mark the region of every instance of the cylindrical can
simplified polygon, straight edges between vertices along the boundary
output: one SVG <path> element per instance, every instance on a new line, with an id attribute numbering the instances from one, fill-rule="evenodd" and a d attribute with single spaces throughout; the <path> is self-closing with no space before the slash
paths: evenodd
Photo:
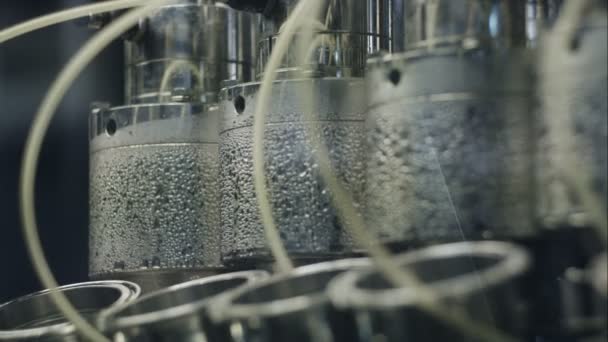
<path id="1" fill-rule="evenodd" d="M 105 333 L 118 341 L 138 341 L 145 342 L 150 341 L 165 342 L 184 341 L 221 341 L 216 338 L 213 324 L 209 320 L 207 313 L 215 298 L 222 295 L 227 295 L 232 291 L 261 280 L 267 277 L 267 273 L 263 271 L 244 271 L 213 276 L 175 285 L 146 295 L 131 303 L 106 312 L 101 319 L 101 324 Z"/>
<path id="2" fill-rule="evenodd" d="M 534 222 L 534 154 L 533 85 L 528 51 L 515 49 L 504 51 L 487 48 L 468 49 L 447 47 L 428 50 L 418 50 L 379 58 L 370 62 L 367 79 L 369 102 L 365 209 L 368 225 L 377 232 L 384 241 L 409 244 L 425 244 L 438 241 L 455 241 L 475 239 L 527 237 L 536 234 Z"/>
<path id="3" fill-rule="evenodd" d="M 369 260 L 365 258 L 358 259 L 345 259 L 300 267 L 288 274 L 281 274 L 240 289 L 218 299 L 210 311 L 211 320 L 220 326 L 226 327 L 218 340 L 227 342 L 250 341 L 281 342 L 285 341 L 302 342 L 318 342 L 353 341 L 354 323 L 349 313 L 337 311 L 333 308 L 326 293 L 326 287 L 331 280 L 342 272 L 369 266 Z"/>
<path id="4" fill-rule="evenodd" d="M 25 296 L 0 305 L 0 341 L 24 342 L 29 341 L 60 342 L 70 342 L 87 341 L 79 335 L 74 326 L 64 318 L 50 297 L 50 293 L 54 291 L 62 292 L 81 315 L 94 324 L 99 315 L 105 310 L 109 310 L 134 300 L 140 295 L 140 289 L 136 284 L 122 281 L 100 281 L 75 284 L 62 286 L 56 289 L 46 290 Z"/>
<path id="5" fill-rule="evenodd" d="M 254 76 L 256 46 L 261 16 L 256 14 L 234 10 L 220 3 L 212 4 L 206 1 L 183 0 L 175 4 L 164 6 L 152 15 L 141 20 L 138 26 L 133 29 L 125 45 L 126 57 L 126 96 L 128 104 L 166 102 L 174 95 L 191 97 L 194 102 L 212 102 L 217 100 L 217 94 L 225 81 L 251 81 Z"/>
<path id="6" fill-rule="evenodd" d="M 167 104 L 135 105 L 108 109 L 98 108 L 92 112 L 90 123 L 90 245 L 89 274 L 94 279 L 113 278 L 131 280 L 140 284 L 145 291 L 167 286 L 197 277 L 212 274 L 221 269 L 220 250 L 218 173 L 218 134 L 217 107 L 198 104 L 168 103 Z"/>
<path id="7" fill-rule="evenodd" d="M 434 297 L 437 305 L 447 314 L 457 314 L 461 319 L 464 312 L 472 322 L 491 326 L 515 339 L 524 337 L 528 328 L 525 299 L 520 281 L 525 274 L 529 263 L 529 258 L 525 250 L 514 245 L 495 241 L 465 242 L 438 245 L 407 253 L 397 257 L 397 261 L 401 266 L 414 274 Z M 338 309 L 351 311 L 356 320 L 358 337 L 349 341 L 373 341 L 377 339 L 388 342 L 417 341 L 486 341 L 470 331 L 464 332 L 422 308 L 417 287 L 393 287 L 378 270 L 362 270 L 345 273 L 329 284 L 329 296 Z"/>
<path id="8" fill-rule="evenodd" d="M 362 79 L 336 78 L 283 80 L 273 83 L 273 93 L 266 117 L 264 146 L 265 154 L 265 173 L 273 215 L 288 253 L 298 262 L 303 262 L 343 256 L 352 252 L 352 242 L 350 236 L 344 231 L 335 208 L 331 203 L 331 194 L 321 177 L 316 157 L 311 145 L 310 132 L 329 149 L 329 158 L 338 177 L 352 194 L 355 202 L 360 202 L 363 188 L 363 147 L 365 134 L 364 119 L 364 88 Z M 221 105 L 222 116 L 220 139 L 221 245 L 223 262 L 241 267 L 247 264 L 258 264 L 272 261 L 265 239 L 264 231 L 259 215 L 253 180 L 253 119 L 258 93 L 259 83 L 236 85 L 225 91 Z M 304 94 L 312 89 L 314 121 L 307 120 Z"/>

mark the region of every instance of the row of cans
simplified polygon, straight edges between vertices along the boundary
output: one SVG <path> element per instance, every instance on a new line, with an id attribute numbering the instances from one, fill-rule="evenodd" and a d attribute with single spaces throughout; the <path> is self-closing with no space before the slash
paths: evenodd
<path id="1" fill-rule="evenodd" d="M 182 283 L 141 296 L 137 284 L 121 281 L 103 281 L 64 286 L 51 291 L 61 291 L 69 298 L 79 311 L 114 342 L 147 341 L 277 342 L 290 341 L 301 342 L 440 341 L 479 341 L 488 340 L 475 329 L 492 329 L 501 334 L 520 341 L 538 341 L 532 316 L 540 313 L 536 300 L 527 290 L 533 259 L 521 246 L 497 241 L 450 243 L 423 248 L 396 256 L 398 265 L 413 274 L 433 294 L 435 309 L 469 320 L 470 328 L 463 329 L 435 311 L 426 309 L 416 286 L 394 288 L 367 258 L 346 259 L 302 266 L 288 273 L 271 276 L 264 271 L 244 271 L 213 276 Z M 49 299 L 49 291 L 43 291 L 0 305 L 0 341 L 82 341 L 79 333 L 62 318 Z M 585 299 L 594 307 L 589 311 L 577 311 L 575 306 L 564 321 L 573 324 L 587 318 L 585 341 L 599 341 L 606 338 L 606 256 L 602 255 L 581 272 L 588 274 L 587 286 L 593 289 L 591 298 Z"/>

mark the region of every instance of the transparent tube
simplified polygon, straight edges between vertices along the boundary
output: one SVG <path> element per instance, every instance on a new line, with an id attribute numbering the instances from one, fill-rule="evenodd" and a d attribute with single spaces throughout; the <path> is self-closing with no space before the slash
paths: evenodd
<path id="1" fill-rule="evenodd" d="M 159 6 L 172 1 L 169 0 L 148 1 L 148 5 L 131 11 L 122 16 L 98 33 L 82 47 L 79 51 L 68 63 L 54 82 L 44 99 L 35 117 L 26 142 L 20 182 L 20 195 L 21 213 L 24 237 L 33 266 L 42 284 L 49 289 L 59 287 L 53 275 L 45 258 L 38 233 L 35 212 L 35 201 L 34 194 L 36 170 L 42 143 L 50 122 L 61 100 L 75 79 L 100 51 L 104 49 L 107 45 L 135 24 L 140 18 L 153 12 Z M 85 338 L 94 342 L 109 341 L 80 315 L 62 292 L 51 291 L 50 297 L 67 319 L 72 322 Z"/>
<path id="2" fill-rule="evenodd" d="M 80 6 L 57 12 L 42 16 L 7 28 L 0 31 L 0 44 L 7 41 L 36 30 L 67 21 L 90 15 L 108 12 L 133 7 L 149 2 L 145 0 L 113 0 L 104 2 Z"/>
<path id="3" fill-rule="evenodd" d="M 570 97 L 566 94 L 558 95 L 566 89 L 560 86 L 562 82 L 543 82 L 541 89 L 545 98 L 551 98 L 551 101 L 546 101 L 546 113 L 553 113 L 548 121 L 551 142 L 562 151 L 569 151 L 563 155 L 564 161 L 558 165 L 563 168 L 559 171 L 571 185 L 580 198 L 585 212 L 587 212 L 594 226 L 605 244 L 608 238 L 608 219 L 606 211 L 606 201 L 592 192 L 588 186 L 591 182 L 587 165 L 581 161 L 578 155 L 573 148 L 575 144 L 573 137 L 573 131 L 569 128 L 574 126 L 573 119 L 569 114 L 570 105 L 567 101 Z M 559 70 L 559 56 L 563 55 L 563 51 L 569 48 L 583 17 L 593 6 L 593 0 L 571 0 L 564 3 L 561 14 L 550 33 L 545 35 L 544 47 L 542 51 L 542 59 L 541 68 L 546 69 L 545 74 Z M 563 77 L 569 77 L 568 73 L 562 73 Z"/>

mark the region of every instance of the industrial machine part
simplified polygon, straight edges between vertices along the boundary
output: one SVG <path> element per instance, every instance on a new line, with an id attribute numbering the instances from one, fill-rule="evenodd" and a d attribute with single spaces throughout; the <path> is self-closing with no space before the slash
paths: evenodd
<path id="1" fill-rule="evenodd" d="M 117 341 L 205 341 L 217 341 L 214 332 L 213 327 L 210 323 L 206 312 L 213 303 L 213 299 L 220 294 L 227 295 L 234 290 L 261 280 L 267 277 L 267 273 L 263 271 L 244 271 L 208 277 L 187 282 L 169 287 L 146 295 L 128 305 L 111 310 L 103 315 L 101 324 L 106 333 Z"/>
<path id="2" fill-rule="evenodd" d="M 525 237 L 536 234 L 534 219 L 534 155 L 532 55 L 526 48 L 525 17 L 525 1 L 411 1 L 410 18 L 406 18 L 406 53 L 378 57 L 370 61 L 367 79 L 369 99 L 367 169 L 365 200 L 367 221 L 385 241 L 408 245 L 476 239 Z M 416 20 L 421 15 L 429 21 Z"/>
<path id="3" fill-rule="evenodd" d="M 401 266 L 411 271 L 434 291 L 436 298 L 448 311 L 455 305 L 471 319 L 494 327 L 514 338 L 523 338 L 528 328 L 525 296 L 520 281 L 529 267 L 529 257 L 525 250 L 512 244 L 493 241 L 465 242 L 446 244 L 429 247 L 401 255 L 397 260 Z M 379 340 L 389 342 L 414 341 L 479 341 L 475 336 L 465 336 L 462 332 L 455 330 L 420 308 L 420 297 L 415 287 L 395 288 L 376 270 L 361 270 L 347 273 L 337 277 L 329 286 L 330 299 L 339 310 L 351 310 L 356 319 L 358 338 L 349 341 L 374 341 Z"/>
<path id="4" fill-rule="evenodd" d="M 542 225 L 547 228 L 554 229 L 566 227 L 587 227 L 598 228 L 598 222 L 593 222 L 582 208 L 580 196 L 573 189 L 572 182 L 568 182 L 564 177 L 564 171 L 572 158 L 564 158 L 568 156 L 576 156 L 577 172 L 584 174 L 588 180 L 587 189 L 604 206 L 604 215 L 608 207 L 608 101 L 606 97 L 608 90 L 608 50 L 606 43 L 608 36 L 608 22 L 605 2 L 597 1 L 595 6 L 582 18 L 568 43 L 568 32 L 550 31 L 547 36 L 564 40 L 557 50 L 545 44 L 539 62 L 541 90 L 541 110 L 538 133 L 538 215 Z M 552 136 L 555 125 L 551 125 L 550 120 L 565 120 L 564 124 L 572 144 L 558 144 Z"/>
<path id="5" fill-rule="evenodd" d="M 341 179 L 347 184 L 356 201 L 361 200 L 362 178 L 364 167 L 362 159 L 365 134 L 364 119 L 364 89 L 362 80 L 349 78 L 323 78 L 319 79 L 284 80 L 274 82 L 273 92 L 281 95 L 274 98 L 269 108 L 265 132 L 265 158 L 269 192 L 275 219 L 280 230 L 283 241 L 292 258 L 302 261 L 310 261 L 347 255 L 352 252 L 352 243 L 331 205 L 331 195 L 322 181 L 312 148 L 306 125 L 330 147 L 330 156 Z M 222 253 L 224 262 L 241 266 L 266 264 L 272 261 L 267 248 L 254 193 L 252 155 L 252 122 L 259 84 L 254 83 L 235 86 L 226 91 L 226 97 L 222 104 L 223 115 L 220 148 L 221 173 Z M 316 102 L 314 107 L 315 121 L 308 123 L 304 116 L 305 105 L 301 96 L 308 88 L 313 89 Z"/>
<path id="6" fill-rule="evenodd" d="M 251 80 L 255 60 L 254 51 L 260 15 L 236 11 L 222 4 L 211 5 L 195 1 L 183 1 L 163 8 L 150 17 L 142 19 L 127 37 L 126 94 L 128 105 L 118 107 L 96 106 L 90 116 L 90 276 L 95 279 L 115 278 L 132 280 L 142 285 L 145 292 L 223 270 L 220 258 L 218 131 L 217 93 L 224 84 Z"/>
<path id="7" fill-rule="evenodd" d="M 99 281 L 61 286 L 53 290 L 47 290 L 25 296 L 0 305 L 0 341 L 21 341 L 70 342 L 83 341 L 76 332 L 74 326 L 67 322 L 60 312 L 53 304 L 50 298 L 50 291 L 62 291 L 81 314 L 90 321 L 94 321 L 102 311 L 125 304 L 137 298 L 141 292 L 138 285 L 123 281 Z"/>
<path id="8" fill-rule="evenodd" d="M 346 183 L 356 202 L 361 198 L 363 175 L 363 161 L 365 93 L 361 76 L 364 72 L 364 61 L 369 54 L 388 48 L 388 38 L 383 17 L 388 15 L 383 1 L 342 0 L 327 2 L 320 18 L 311 18 L 310 23 L 319 33 L 307 53 L 308 63 L 299 66 L 294 42 L 289 49 L 273 85 L 273 97 L 269 105 L 265 129 L 265 167 L 273 214 L 288 252 L 296 263 L 305 263 L 352 254 L 353 250 L 351 239 L 345 234 L 334 207 L 330 203 L 331 194 L 321 178 L 310 143 L 310 132 L 314 132 L 328 147 L 331 160 L 339 179 Z M 267 247 L 254 192 L 252 151 L 253 143 L 253 115 L 260 83 L 243 83 L 228 88 L 223 92 L 221 105 L 222 117 L 220 139 L 222 258 L 225 263 L 237 267 L 259 266 L 264 268 L 273 261 Z M 285 12 L 280 12 L 263 25 L 264 38 L 260 42 L 259 59 L 261 65 L 265 64 L 273 46 L 279 28 L 296 1 L 279 1 Z M 312 123 L 307 118 L 307 93 L 311 93 L 314 99 Z M 302 37 L 296 33 L 295 42 Z"/>
<path id="9" fill-rule="evenodd" d="M 333 76 L 338 77 L 364 77 L 365 64 L 368 55 L 379 51 L 388 50 L 390 43 L 390 8 L 388 0 L 339 0 L 337 1 L 324 1 L 319 17 L 310 19 L 308 24 L 313 27 L 316 33 L 315 40 L 316 44 L 310 47 L 308 65 L 299 65 L 297 43 L 292 44 L 285 57 L 282 67 L 278 70 L 279 78 L 302 77 L 298 73 L 303 69 L 312 76 L 325 77 Z M 299 0 L 278 0 L 274 11 L 269 19 L 262 22 L 261 32 L 263 36 L 258 45 L 258 71 L 262 73 L 272 51 L 281 28 L 288 16 L 296 6 Z M 299 40 L 297 35 L 294 41 Z"/>
<path id="10" fill-rule="evenodd" d="M 218 341 L 255 341 L 276 342 L 291 341 L 295 342 L 316 341 L 322 342 L 341 341 L 354 341 L 353 329 L 354 323 L 351 316 L 346 313 L 335 310 L 331 305 L 326 293 L 327 284 L 337 275 L 343 272 L 370 266 L 368 259 L 346 259 L 304 266 L 296 269 L 289 274 L 277 275 L 271 278 L 235 291 L 229 295 L 221 297 L 211 309 L 210 314 L 212 321 L 221 326 L 228 327 Z"/>

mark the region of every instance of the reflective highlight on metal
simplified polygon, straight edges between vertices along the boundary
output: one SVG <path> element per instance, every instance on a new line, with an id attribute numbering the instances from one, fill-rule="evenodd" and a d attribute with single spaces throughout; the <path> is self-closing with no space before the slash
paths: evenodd
<path id="1" fill-rule="evenodd" d="M 526 304 L 520 281 L 529 267 L 530 260 L 525 250 L 512 244 L 492 241 L 483 242 L 465 242 L 439 245 L 422 249 L 401 255 L 397 260 L 401 266 L 413 272 L 422 281 L 434 291 L 437 298 L 447 311 L 455 307 L 464 310 L 473 321 L 491 325 L 516 338 L 524 337 L 528 328 Z M 376 270 L 363 270 L 350 272 L 336 278 L 329 286 L 329 294 L 334 305 L 339 309 L 352 311 L 356 319 L 358 338 L 349 341 L 380 341 L 391 342 L 414 341 L 479 341 L 473 336 L 466 336 L 419 309 L 416 305 L 419 299 L 415 288 L 395 288 Z"/>
<path id="2" fill-rule="evenodd" d="M 564 155 L 573 154 L 584 164 L 578 171 L 588 173 L 590 179 L 589 188 L 608 209 L 608 101 L 606 97 L 608 90 L 608 49 L 606 45 L 608 38 L 608 24 L 605 4 L 593 8 L 580 24 L 571 43 L 564 42 L 563 49 L 542 55 L 553 61 L 539 60 L 540 65 L 554 65 L 553 71 L 544 69 L 540 76 L 541 81 L 545 86 L 550 85 L 552 92 L 542 92 L 538 138 L 538 176 L 539 202 L 538 213 L 542 225 L 549 228 L 574 227 L 588 227 L 593 225 L 583 210 L 580 202 L 561 173 L 564 168 Z M 568 119 L 572 121 L 569 128 L 574 144 L 568 151 L 552 142 L 549 120 L 555 120 L 556 114 L 548 108 L 557 101 L 565 105 L 559 109 L 566 111 Z M 566 32 L 552 32 L 553 35 L 564 36 Z"/>
<path id="3" fill-rule="evenodd" d="M 222 88 L 223 82 L 229 80 L 241 82 L 251 81 L 254 75 L 255 61 L 255 45 L 258 39 L 258 32 L 261 16 L 251 13 L 236 11 L 220 3 L 213 4 L 192 0 L 182 0 L 180 3 L 164 7 L 153 15 L 142 20 L 139 26 L 134 29 L 126 44 L 126 96 L 128 103 L 148 103 L 174 101 L 176 98 L 185 97 L 191 102 L 213 102 L 217 100 L 217 92 Z"/>
<path id="4" fill-rule="evenodd" d="M 365 209 L 367 221 L 384 241 L 411 244 L 495 238 L 525 237 L 537 234 L 534 222 L 534 156 L 533 83 L 531 77 L 531 55 L 525 50 L 498 51 L 493 49 L 436 48 L 432 51 L 419 50 L 375 59 L 370 62 L 367 79 L 369 99 Z"/>
<path id="5" fill-rule="evenodd" d="M 361 200 L 364 171 L 363 159 L 365 131 L 364 115 L 365 105 L 364 85 L 361 79 L 342 78 L 324 78 L 320 79 L 276 81 L 273 86 L 276 96 L 272 98 L 266 120 L 265 143 L 266 172 L 271 203 L 275 219 L 287 251 L 296 262 L 321 260 L 352 254 L 353 243 L 342 227 L 335 209 L 331 204 L 331 195 L 322 180 L 307 130 L 312 130 L 327 146 L 336 173 L 353 195 L 356 202 Z M 222 238 L 221 242 L 222 258 L 225 263 L 239 267 L 268 263 L 272 260 L 266 242 L 254 191 L 252 150 L 253 136 L 253 115 L 256 105 L 259 83 L 232 86 L 224 92 L 221 107 L 222 116 L 220 139 L 220 177 Z M 315 99 L 313 114 L 316 120 L 309 122 L 305 116 L 304 95 L 308 91 L 312 91 Z"/>
<path id="6" fill-rule="evenodd" d="M 218 295 L 227 295 L 232 291 L 265 279 L 268 274 L 263 271 L 245 271 L 213 276 L 180 284 L 146 295 L 136 301 L 107 312 L 102 319 L 102 324 L 106 333 L 117 341 L 164 341 L 168 342 L 179 341 L 222 341 L 217 339 L 215 328 L 209 321 L 207 314 L 210 305 L 214 306 L 213 301 Z"/>
<path id="7" fill-rule="evenodd" d="M 92 112 L 90 123 L 91 136 L 90 147 L 90 245 L 89 270 L 90 276 L 97 279 L 112 278 L 128 279 L 141 284 L 146 292 L 191 279 L 216 273 L 221 269 L 220 254 L 218 163 L 218 129 L 217 107 L 185 103 L 168 103 L 110 108 L 98 108 Z"/>
<path id="8" fill-rule="evenodd" d="M 443 46 L 458 46 L 468 48 L 480 46 L 509 47 L 526 46 L 528 40 L 526 30 L 526 7 L 529 0 L 414 0 L 405 2 L 403 8 L 405 15 L 401 25 L 405 25 L 403 36 L 394 36 L 394 39 L 405 39 L 404 49 L 431 48 Z"/>
<path id="9" fill-rule="evenodd" d="M 390 8 L 388 0 L 327 0 L 324 4 L 318 18 L 311 18 L 309 23 L 318 33 L 314 41 L 315 45 L 310 47 L 307 53 L 308 64 L 304 67 L 297 62 L 301 57 L 297 49 L 297 35 L 287 53 L 282 66 L 278 71 L 280 78 L 291 78 L 304 71 L 316 77 L 360 77 L 364 75 L 366 57 L 382 50 L 386 51 L 390 49 Z M 262 73 L 271 53 L 281 27 L 298 2 L 294 0 L 278 0 L 276 5 L 278 8 L 270 19 L 262 22 L 261 30 L 263 37 L 258 44 L 258 71 Z"/>
<path id="10" fill-rule="evenodd" d="M 212 320 L 217 324 L 224 327 L 224 335 L 218 341 L 236 342 L 240 341 L 293 342 L 312 342 L 353 341 L 353 322 L 347 313 L 335 310 L 331 305 L 325 291 L 328 283 L 336 276 L 346 271 L 370 266 L 368 259 L 345 259 L 343 260 L 315 264 L 297 268 L 291 274 L 278 275 L 264 281 L 236 291 L 228 296 L 221 297 L 213 307 L 210 313 Z"/>
<path id="11" fill-rule="evenodd" d="M 47 290 L 28 295 L 0 305 L 0 341 L 16 341 L 74 342 L 84 341 L 76 332 L 74 326 L 67 322 L 61 313 L 57 309 L 50 298 L 49 291 L 59 291 L 63 292 L 79 312 L 87 319 L 95 321 L 101 312 L 129 302 L 137 298 L 140 293 L 140 289 L 136 284 L 122 281 L 100 281 L 75 284 L 62 286 L 54 290 Z"/>

